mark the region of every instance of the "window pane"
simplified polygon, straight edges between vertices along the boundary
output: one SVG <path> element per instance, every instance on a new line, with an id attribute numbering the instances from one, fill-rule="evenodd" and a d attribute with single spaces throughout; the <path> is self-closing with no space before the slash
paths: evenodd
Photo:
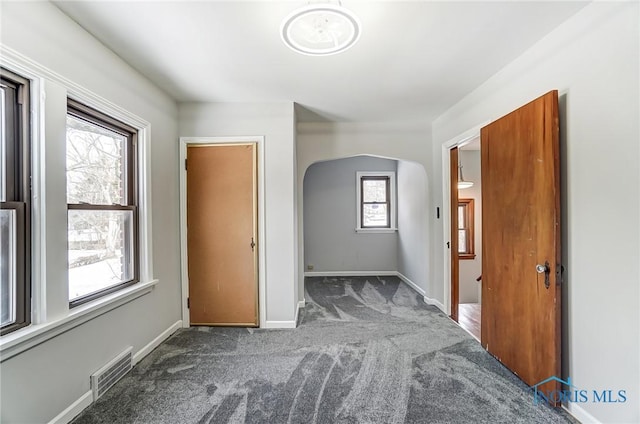
<path id="1" fill-rule="evenodd" d="M 467 246 L 467 237 L 466 230 L 463 229 L 458 231 L 458 252 L 461 253 L 465 253 L 468 251 Z"/>
<path id="2" fill-rule="evenodd" d="M 69 297 L 70 301 L 89 294 L 94 293 L 133 279 L 133 211 L 125 211 L 70 210 L 68 219 L 69 239 Z"/>
<path id="3" fill-rule="evenodd" d="M 465 212 L 466 206 L 459 205 L 458 208 L 458 228 L 460 229 L 465 228 L 465 220 L 466 222 L 465 216 Z"/>
<path id="4" fill-rule="evenodd" d="M 126 204 L 126 157 L 127 137 L 99 126 L 68 115 L 67 120 L 67 143 L 66 150 L 67 172 L 67 202 L 72 204 L 85 203 L 107 205 L 118 204 L 122 205 Z"/>
<path id="5" fill-rule="evenodd" d="M 363 204 L 363 218 L 362 227 L 384 227 L 388 226 L 388 213 L 386 204 Z"/>
<path id="6" fill-rule="evenodd" d="M 363 186 L 362 201 L 365 202 L 379 202 L 386 203 L 387 180 L 373 180 L 363 179 L 362 182 Z"/>
<path id="7" fill-rule="evenodd" d="M 15 322 L 15 308 L 16 302 L 15 298 L 16 288 L 16 241 L 16 228 L 17 222 L 15 210 L 0 210 L 0 315 L 1 327 Z"/>

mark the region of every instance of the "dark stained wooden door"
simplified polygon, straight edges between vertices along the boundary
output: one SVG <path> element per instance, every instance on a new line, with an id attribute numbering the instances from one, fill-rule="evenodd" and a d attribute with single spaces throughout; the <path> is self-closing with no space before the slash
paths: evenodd
<path id="1" fill-rule="evenodd" d="M 190 323 L 195 325 L 258 326 L 257 249 L 257 220 L 256 149 L 255 144 L 235 144 L 231 145 L 192 145 L 187 148 L 187 229 Z"/>
<path id="2" fill-rule="evenodd" d="M 458 322 L 459 302 L 459 263 L 458 240 L 458 184 L 458 158 L 459 152 L 457 147 L 453 147 L 450 151 L 450 221 L 451 225 L 450 236 L 450 251 L 451 273 L 451 312 L 450 316 L 452 320 Z"/>
<path id="3" fill-rule="evenodd" d="M 481 129 L 482 215 L 483 241 L 481 343 L 488 351 L 529 385 L 534 385 L 554 375 L 560 378 L 561 320 L 561 256 L 558 93 L 552 91 Z M 548 382 L 541 390 L 558 389 L 557 382 Z"/>

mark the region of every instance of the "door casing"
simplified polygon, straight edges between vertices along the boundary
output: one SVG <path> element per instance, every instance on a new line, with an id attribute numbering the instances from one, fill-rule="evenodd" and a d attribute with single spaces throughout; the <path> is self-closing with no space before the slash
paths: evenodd
<path id="1" fill-rule="evenodd" d="M 186 210 L 187 198 L 186 181 L 187 175 L 185 167 L 185 163 L 188 145 L 201 144 L 215 145 L 256 143 L 258 171 L 257 175 L 258 201 L 257 209 L 258 229 L 258 238 L 260 245 L 258 251 L 258 307 L 260 327 L 264 327 L 266 322 L 266 307 L 265 296 L 266 292 L 265 265 L 265 224 L 264 153 L 264 136 L 240 136 L 238 137 L 180 137 L 179 163 L 180 175 L 180 238 L 181 260 L 181 295 L 182 327 L 186 328 L 190 326 L 189 312 L 187 301 L 189 291 L 188 270 L 187 231 L 187 219 Z"/>
<path id="2" fill-rule="evenodd" d="M 443 221 L 443 241 L 442 245 L 443 251 L 443 300 L 444 312 L 448 315 L 452 315 L 451 276 L 451 252 L 449 247 L 447 247 L 447 240 L 452 235 L 451 224 L 451 188 L 450 184 L 451 178 L 451 171 L 457 172 L 457 168 L 450 170 L 450 152 L 452 148 L 457 147 L 459 148 L 480 137 L 480 129 L 492 121 L 486 121 L 443 143 L 441 152 L 442 154 L 442 189 L 443 195 L 442 212 L 441 216 Z"/>

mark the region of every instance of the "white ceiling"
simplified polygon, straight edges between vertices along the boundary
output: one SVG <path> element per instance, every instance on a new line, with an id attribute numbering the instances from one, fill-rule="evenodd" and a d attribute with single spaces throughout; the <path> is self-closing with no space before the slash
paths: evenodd
<path id="1" fill-rule="evenodd" d="M 362 37 L 349 51 L 333 56 L 313 57 L 296 54 L 282 43 L 279 34 L 280 21 L 291 11 L 309 2 L 305 1 L 263 1 L 55 1 L 58 7 L 126 61 L 153 81 L 178 101 L 219 102 L 265 102 L 294 101 L 305 108 L 299 115 L 300 121 L 338 121 L 369 122 L 392 121 L 431 121 L 553 29 L 583 7 L 587 2 L 565 1 L 442 2 L 424 1 L 359 1 L 343 0 L 342 4 L 357 14 L 362 23 Z"/>

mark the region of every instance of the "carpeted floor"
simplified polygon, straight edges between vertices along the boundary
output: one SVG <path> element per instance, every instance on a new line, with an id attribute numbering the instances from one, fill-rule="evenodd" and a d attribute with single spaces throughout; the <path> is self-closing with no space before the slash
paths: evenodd
<path id="1" fill-rule="evenodd" d="M 341 278 L 307 278 L 305 294 L 307 304 L 300 314 L 298 328 L 289 330 L 198 327 L 180 330 L 145 358 L 111 390 L 74 420 L 74 424 L 97 423 L 270 423 L 573 423 L 566 413 L 533 402 L 532 394 L 524 384 L 482 349 L 480 344 L 434 307 L 426 305 L 418 294 L 395 277 L 345 277 Z"/>

